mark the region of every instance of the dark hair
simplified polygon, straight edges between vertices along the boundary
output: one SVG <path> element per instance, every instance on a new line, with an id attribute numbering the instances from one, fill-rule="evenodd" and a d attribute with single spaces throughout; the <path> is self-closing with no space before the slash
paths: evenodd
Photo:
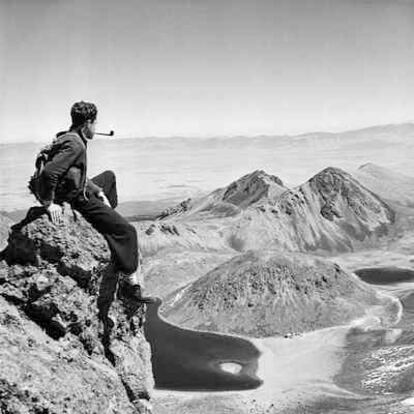
<path id="1" fill-rule="evenodd" d="M 80 126 L 84 124 L 89 120 L 93 122 L 97 116 L 97 109 L 95 104 L 87 102 L 81 101 L 74 103 L 71 109 L 72 128 Z"/>

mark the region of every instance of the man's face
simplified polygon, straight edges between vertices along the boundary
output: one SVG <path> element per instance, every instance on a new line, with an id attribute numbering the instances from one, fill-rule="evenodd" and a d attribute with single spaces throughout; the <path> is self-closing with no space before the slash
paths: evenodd
<path id="1" fill-rule="evenodd" d="M 85 125 L 83 132 L 84 136 L 88 139 L 93 139 L 95 133 L 97 121 L 96 119 L 93 121 L 88 120 Z"/>

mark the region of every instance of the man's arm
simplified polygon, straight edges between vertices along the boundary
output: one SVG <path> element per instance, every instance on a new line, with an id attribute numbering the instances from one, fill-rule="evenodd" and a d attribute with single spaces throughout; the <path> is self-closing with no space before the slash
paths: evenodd
<path id="1" fill-rule="evenodd" d="M 62 177 L 73 164 L 82 152 L 82 148 L 81 144 L 71 139 L 67 139 L 66 141 L 62 142 L 61 146 L 51 161 L 47 162 L 43 171 L 42 172 L 44 187 L 44 191 L 42 195 L 42 203 L 46 207 L 53 203 L 54 200 L 56 187 L 59 181 Z"/>

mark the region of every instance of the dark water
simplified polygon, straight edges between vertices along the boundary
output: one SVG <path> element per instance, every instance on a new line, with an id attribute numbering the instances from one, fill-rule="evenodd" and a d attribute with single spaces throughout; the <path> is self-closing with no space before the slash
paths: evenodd
<path id="1" fill-rule="evenodd" d="M 247 341 L 240 338 L 225 335 L 187 330 L 171 325 L 160 318 L 157 311 L 162 303 L 159 299 L 156 304 L 148 306 L 146 316 L 145 335 L 151 346 L 152 354 L 152 364 L 156 388 L 161 389 L 196 391 L 211 391 L 244 390 L 256 388 L 263 383 L 255 374 L 258 366 L 258 358 L 260 353 L 254 345 Z M 224 371 L 220 367 L 220 363 L 236 363 L 242 367 L 238 373 L 234 374 Z"/>
<path id="2" fill-rule="evenodd" d="M 401 282 L 414 282 L 414 270 L 409 269 L 405 269 L 394 267 L 385 267 L 383 268 L 365 268 L 358 270 L 355 272 L 361 279 L 367 283 L 379 285 L 388 284 L 395 284 Z"/>

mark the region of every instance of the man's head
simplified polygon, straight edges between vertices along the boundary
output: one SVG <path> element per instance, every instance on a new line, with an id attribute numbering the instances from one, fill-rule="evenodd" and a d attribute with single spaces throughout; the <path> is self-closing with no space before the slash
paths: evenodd
<path id="1" fill-rule="evenodd" d="M 95 133 L 95 129 L 97 114 L 97 109 L 95 104 L 81 101 L 74 104 L 71 109 L 71 113 L 72 123 L 71 130 L 77 130 L 81 132 L 87 139 L 92 139 Z"/>

